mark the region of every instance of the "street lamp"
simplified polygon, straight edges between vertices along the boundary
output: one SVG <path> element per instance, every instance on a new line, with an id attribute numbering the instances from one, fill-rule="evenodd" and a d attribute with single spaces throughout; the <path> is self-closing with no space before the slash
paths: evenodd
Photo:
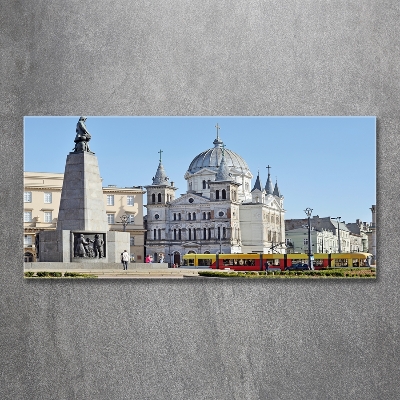
<path id="1" fill-rule="evenodd" d="M 123 232 L 127 231 L 126 230 L 126 226 L 130 223 L 131 223 L 130 219 L 128 215 L 125 214 L 120 217 L 121 218 L 121 222 L 116 222 L 119 223 L 123 224 Z"/>
<path id="2" fill-rule="evenodd" d="M 310 218 L 312 214 L 313 209 L 309 208 L 305 208 L 307 209 L 303 211 L 306 213 L 306 214 L 308 218 L 308 253 L 309 269 L 312 270 L 314 269 L 313 264 L 313 258 L 311 242 L 311 225 Z"/>
<path id="3" fill-rule="evenodd" d="M 339 225 L 341 217 L 334 217 L 331 219 L 336 219 L 338 224 L 338 253 L 341 253 L 341 248 L 340 231 L 340 227 Z"/>

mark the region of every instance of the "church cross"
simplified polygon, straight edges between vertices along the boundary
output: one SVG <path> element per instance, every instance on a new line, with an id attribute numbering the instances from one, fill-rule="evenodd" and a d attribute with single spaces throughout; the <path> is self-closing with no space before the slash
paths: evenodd
<path id="1" fill-rule="evenodd" d="M 269 165 L 266 167 L 268 170 L 268 175 L 270 175 L 270 171 L 269 171 L 271 167 Z"/>
<path id="2" fill-rule="evenodd" d="M 161 164 L 161 156 L 163 151 L 160 149 L 160 151 L 158 152 L 160 155 L 160 159 L 159 160 Z"/>
<path id="3" fill-rule="evenodd" d="M 215 127 L 216 127 L 217 131 L 217 138 L 219 141 L 219 132 L 220 126 L 219 128 L 218 122 Z"/>

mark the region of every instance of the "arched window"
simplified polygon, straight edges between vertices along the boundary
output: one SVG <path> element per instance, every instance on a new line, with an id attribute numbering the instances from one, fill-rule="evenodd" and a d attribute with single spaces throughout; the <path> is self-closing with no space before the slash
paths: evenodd
<path id="1" fill-rule="evenodd" d="M 203 228 L 203 239 L 206 240 L 206 228 Z"/>
<path id="2" fill-rule="evenodd" d="M 206 189 L 206 182 L 207 181 L 203 180 L 203 189 Z"/>
<path id="3" fill-rule="evenodd" d="M 222 191 L 222 199 L 226 199 L 226 191 L 224 188 Z"/>
<path id="4" fill-rule="evenodd" d="M 152 197 L 152 203 L 155 203 L 155 195 L 153 192 Z"/>
<path id="5" fill-rule="evenodd" d="M 178 239 L 177 238 L 177 234 L 176 236 L 177 232 L 175 228 L 174 230 L 174 240 Z"/>
<path id="6" fill-rule="evenodd" d="M 210 241 L 211 237 L 211 228 L 208 228 L 208 238 Z"/>
<path id="7" fill-rule="evenodd" d="M 154 229 L 154 240 L 156 240 L 156 229 Z"/>
<path id="8" fill-rule="evenodd" d="M 196 229 L 194 229 L 193 232 L 194 240 L 196 240 Z"/>
<path id="9" fill-rule="evenodd" d="M 161 193 L 158 193 L 158 202 L 161 202 Z"/>
<path id="10" fill-rule="evenodd" d="M 216 190 L 216 198 L 218 201 L 219 197 L 219 190 Z"/>
<path id="11" fill-rule="evenodd" d="M 178 240 L 181 240 L 181 229 L 179 229 L 178 232 Z"/>
<path id="12" fill-rule="evenodd" d="M 203 220 L 207 219 L 206 218 L 206 214 L 207 213 L 203 212 Z"/>
<path id="13" fill-rule="evenodd" d="M 188 213 L 188 220 L 191 220 L 191 213 Z"/>
<path id="14" fill-rule="evenodd" d="M 207 183 L 207 187 L 210 188 L 210 180 L 208 180 Z"/>
<path id="15" fill-rule="evenodd" d="M 176 220 L 176 213 L 174 213 L 173 216 L 173 220 Z"/>
<path id="16" fill-rule="evenodd" d="M 223 227 L 223 238 L 226 238 L 226 227 Z"/>
<path id="17" fill-rule="evenodd" d="M 193 220 L 196 220 L 196 214 L 197 213 L 193 212 Z"/>
<path id="18" fill-rule="evenodd" d="M 178 220 L 181 220 L 181 213 L 178 213 Z"/>
<path id="19" fill-rule="evenodd" d="M 217 230 L 217 238 L 220 239 L 221 237 L 220 227 L 218 227 Z"/>
<path id="20" fill-rule="evenodd" d="M 158 239 L 161 240 L 161 229 L 158 229 Z"/>
<path id="21" fill-rule="evenodd" d="M 189 227 L 188 232 L 188 240 L 191 240 L 191 230 Z"/>

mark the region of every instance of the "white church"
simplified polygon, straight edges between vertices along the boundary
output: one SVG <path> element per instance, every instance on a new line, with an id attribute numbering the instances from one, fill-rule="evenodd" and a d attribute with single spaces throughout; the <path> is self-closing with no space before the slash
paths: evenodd
<path id="1" fill-rule="evenodd" d="M 213 254 L 240 253 L 286 253 L 283 199 L 276 183 L 273 189 L 268 166 L 268 177 L 264 188 L 261 185 L 259 173 L 252 188 L 252 174 L 243 158 L 236 153 L 226 148 L 219 136 L 217 124 L 217 135 L 212 147 L 200 153 L 194 158 L 184 176 L 187 183 L 187 192 L 179 197 L 175 196 L 177 189 L 167 176 L 160 158 L 159 164 L 151 185 L 145 186 L 147 193 L 147 226 L 146 255 L 150 255 L 156 263 L 160 256 L 165 257 L 165 262 L 181 264 L 183 255 L 190 253 L 209 253 Z"/>

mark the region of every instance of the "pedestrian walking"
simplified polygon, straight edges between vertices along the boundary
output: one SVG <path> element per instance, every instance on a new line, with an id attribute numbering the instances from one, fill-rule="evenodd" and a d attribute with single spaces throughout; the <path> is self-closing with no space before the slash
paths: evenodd
<path id="1" fill-rule="evenodd" d="M 123 253 L 121 253 L 121 261 L 123 265 L 123 270 L 127 270 L 129 259 L 129 255 L 127 251 L 125 249 Z"/>

